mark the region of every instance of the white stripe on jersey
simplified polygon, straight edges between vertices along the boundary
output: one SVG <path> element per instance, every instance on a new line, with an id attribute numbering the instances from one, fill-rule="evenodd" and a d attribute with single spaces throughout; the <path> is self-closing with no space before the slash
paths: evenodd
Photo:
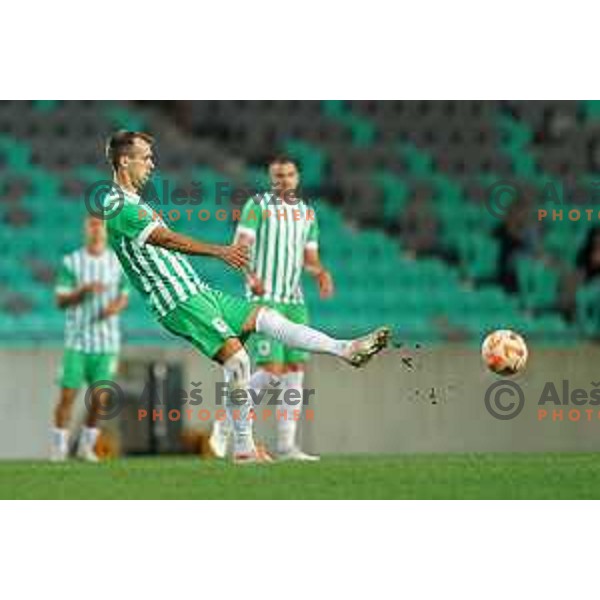
<path id="1" fill-rule="evenodd" d="M 278 232 L 277 247 L 277 258 L 275 272 L 275 286 L 273 296 L 274 302 L 281 302 L 284 290 L 283 288 L 285 273 L 285 261 L 287 241 L 289 224 L 287 222 L 287 206 L 281 209 L 277 208 L 275 216 L 277 225 L 274 229 Z M 280 210 L 285 215 L 283 219 L 278 214 Z"/>
<path id="2" fill-rule="evenodd" d="M 195 282 L 189 278 L 182 264 L 180 259 L 177 255 L 165 250 L 161 248 L 163 251 L 163 256 L 170 264 L 175 271 L 185 287 L 188 294 L 193 296 L 198 292 L 198 288 Z"/>
<path id="3" fill-rule="evenodd" d="M 253 245 L 252 260 L 254 265 L 256 263 L 256 272 L 266 289 L 265 266 L 265 257 L 266 235 L 268 224 L 263 218 L 259 227 L 258 240 L 258 249 L 256 241 Z M 252 292 L 248 290 L 247 294 L 250 298 L 252 296 Z"/>
<path id="4" fill-rule="evenodd" d="M 188 295 L 181 284 L 169 271 L 163 260 L 163 256 L 158 252 L 157 248 L 151 245 L 147 245 L 146 248 L 151 258 L 154 262 L 154 264 L 165 280 L 167 280 L 173 288 L 177 297 L 177 302 L 182 302 L 188 299 Z M 170 290 L 168 294 L 172 297 Z"/>
<path id="5" fill-rule="evenodd" d="M 295 252 L 296 244 L 296 230 L 300 227 L 295 227 L 298 222 L 293 219 L 294 214 L 290 207 L 286 206 L 287 217 L 290 221 L 287 228 L 288 239 L 287 240 L 286 273 L 285 283 L 283 292 L 285 297 L 291 299 L 292 295 L 292 279 L 294 276 L 294 272 L 296 263 L 295 259 L 297 253 Z"/>
<path id="6" fill-rule="evenodd" d="M 207 283 L 202 281 L 185 256 L 180 254 L 176 254 L 178 261 L 182 268 L 184 272 L 191 281 L 195 286 L 198 291 L 207 290 L 209 287 Z"/>
<path id="7" fill-rule="evenodd" d="M 278 228 L 273 221 L 273 217 L 272 216 L 266 219 L 266 226 L 265 230 L 266 236 L 266 255 L 264 259 L 264 263 L 262 275 L 264 278 L 265 295 L 267 299 L 271 299 L 274 292 L 274 271 Z"/>
<path id="8" fill-rule="evenodd" d="M 145 292 L 149 294 L 152 302 L 161 316 L 166 315 L 175 306 L 169 295 L 165 295 L 162 287 L 158 288 L 161 296 L 160 302 L 148 275 L 152 274 L 152 270 L 143 256 L 133 244 L 128 244 L 124 238 L 121 239 L 121 248 L 125 257 L 127 258 L 129 266 L 137 275 Z M 128 252 L 131 248 L 132 253 Z"/>

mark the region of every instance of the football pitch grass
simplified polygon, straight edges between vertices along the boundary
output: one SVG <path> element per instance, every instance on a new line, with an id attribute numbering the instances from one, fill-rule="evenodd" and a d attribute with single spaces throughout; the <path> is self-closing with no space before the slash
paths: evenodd
<path id="1" fill-rule="evenodd" d="M 131 458 L 109 461 L 98 465 L 75 462 L 53 464 L 45 462 L 15 461 L 0 462 L 0 498 L 5 499 L 582 499 L 600 499 L 600 454 L 487 454 L 340 456 L 324 457 L 320 463 L 283 463 L 268 465 L 234 465 L 220 461 L 206 461 L 192 457 Z"/>

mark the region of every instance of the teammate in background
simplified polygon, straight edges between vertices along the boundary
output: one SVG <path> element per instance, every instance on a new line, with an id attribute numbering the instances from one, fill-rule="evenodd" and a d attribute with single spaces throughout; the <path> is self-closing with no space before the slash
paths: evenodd
<path id="1" fill-rule="evenodd" d="M 258 197 L 250 198 L 244 206 L 235 237 L 236 242 L 249 248 L 251 257 L 250 267 L 256 277 L 247 277 L 247 298 L 257 306 L 270 306 L 294 323 L 307 324 L 309 320 L 301 285 L 301 278 L 303 269 L 315 277 L 321 298 L 330 298 L 334 289 L 332 277 L 320 262 L 318 246 L 318 227 L 314 211 L 295 194 L 300 182 L 297 165 L 291 158 L 280 156 L 270 162 L 269 169 L 272 191 Z M 255 334 L 251 339 L 254 360 L 257 367 L 248 385 L 257 392 L 270 385 L 270 381 L 279 381 L 284 388 L 302 391 L 305 364 L 310 356 L 307 352 L 287 346 L 262 334 Z M 296 441 L 297 422 L 293 413 L 302 409 L 300 404 L 296 406 L 282 406 L 278 411 L 283 415 L 276 420 L 277 438 L 276 449 L 279 460 L 314 461 L 320 457 L 306 454 L 299 447 Z M 230 423 L 215 420 L 211 440 L 213 451 L 221 457 L 226 449 Z"/>
<path id="2" fill-rule="evenodd" d="M 254 306 L 245 299 L 233 297 L 211 288 L 199 277 L 183 254 L 198 255 L 217 258 L 237 269 L 246 269 L 248 264 L 248 247 L 236 243 L 226 246 L 205 243 L 170 230 L 164 222 L 138 194 L 148 180 L 154 167 L 152 137 L 140 132 L 122 131 L 112 135 L 107 144 L 107 157 L 113 168 L 115 188 L 103 201 L 110 244 L 132 284 L 145 298 L 150 308 L 163 327 L 194 345 L 199 351 L 223 366 L 226 380 L 231 390 L 244 390 L 243 399 L 230 397 L 225 404 L 233 425 L 234 462 L 259 462 L 264 459 L 255 447 L 250 416 L 251 402 L 247 391 L 251 373 L 249 357 L 241 340 L 256 331 L 292 347 L 334 355 L 357 367 L 362 366 L 388 344 L 389 330 L 383 327 L 358 340 L 337 340 L 309 327 L 291 322 L 272 308 Z M 232 409 L 236 411 L 236 418 L 232 418 Z"/>
<path id="3" fill-rule="evenodd" d="M 111 380 L 116 370 L 120 343 L 119 313 L 128 305 L 128 295 L 125 278 L 116 255 L 107 248 L 105 222 L 89 216 L 85 221 L 86 246 L 64 257 L 58 276 L 55 292 L 58 306 L 66 312 L 65 335 L 65 348 L 60 379 L 61 391 L 54 415 L 54 426 L 51 437 L 51 460 L 62 461 L 68 457 L 68 429 L 74 402 L 80 387 L 85 382 L 89 385 L 102 380 Z M 94 450 L 98 433 L 95 411 L 88 412 L 78 446 L 78 457 L 94 463 L 98 460 Z"/>

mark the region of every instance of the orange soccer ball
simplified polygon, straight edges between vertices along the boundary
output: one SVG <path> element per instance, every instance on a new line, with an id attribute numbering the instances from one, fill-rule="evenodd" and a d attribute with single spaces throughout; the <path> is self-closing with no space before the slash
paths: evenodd
<path id="1" fill-rule="evenodd" d="M 487 335 L 482 345 L 481 352 L 484 363 L 490 370 L 499 375 L 506 376 L 515 375 L 524 369 L 528 358 L 528 351 L 527 346 L 523 338 L 518 334 L 510 330 L 497 330 Z"/>

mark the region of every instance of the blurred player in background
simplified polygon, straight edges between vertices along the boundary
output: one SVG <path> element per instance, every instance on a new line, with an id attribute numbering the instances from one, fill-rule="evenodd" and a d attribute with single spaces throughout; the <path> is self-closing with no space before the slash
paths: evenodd
<path id="1" fill-rule="evenodd" d="M 334 289 L 331 275 L 321 264 L 318 247 L 318 226 L 314 211 L 296 194 L 300 181 L 297 164 L 290 158 L 281 155 L 270 162 L 269 173 L 272 191 L 258 197 L 250 198 L 245 204 L 234 240 L 250 249 L 251 271 L 257 277 L 247 277 L 247 298 L 257 306 L 270 306 L 295 323 L 307 324 L 309 320 L 301 285 L 301 278 L 303 269 L 315 277 L 321 298 L 331 298 Z M 248 385 L 258 393 L 273 381 L 280 382 L 283 388 L 302 391 L 305 365 L 310 353 L 285 345 L 262 334 L 255 334 L 251 339 L 256 369 Z M 276 449 L 279 460 L 318 461 L 318 456 L 312 456 L 303 452 L 296 442 L 297 418 L 302 409 L 302 403 L 295 406 L 284 404 L 278 411 L 281 415 L 276 419 L 277 436 Z M 211 442 L 214 452 L 219 456 L 225 452 L 230 423 L 215 420 Z"/>
<path id="2" fill-rule="evenodd" d="M 139 195 L 154 169 L 153 138 L 141 132 L 122 131 L 112 135 L 107 144 L 107 157 L 113 168 L 115 188 L 104 200 L 105 215 L 110 242 L 132 284 L 145 298 L 151 310 L 164 328 L 193 344 L 199 351 L 223 366 L 226 380 L 231 390 L 244 390 L 243 400 L 230 398 L 226 402 L 230 417 L 235 409 L 237 418 L 233 419 L 234 462 L 259 462 L 265 460 L 254 444 L 248 387 L 251 374 L 250 359 L 241 341 L 256 330 L 290 347 L 334 355 L 356 367 L 362 366 L 387 345 L 390 330 L 381 328 L 362 338 L 354 340 L 337 340 L 304 325 L 291 322 L 272 308 L 255 306 L 246 300 L 212 289 L 199 277 L 183 254 L 198 255 L 218 258 L 236 269 L 246 269 L 249 261 L 247 246 L 236 243 L 226 246 L 205 243 L 170 230 L 163 221 Z"/>
<path id="3" fill-rule="evenodd" d="M 51 459 L 57 461 L 66 460 L 68 453 L 68 428 L 75 399 L 82 384 L 112 379 L 116 370 L 120 345 L 119 313 L 128 305 L 128 295 L 125 277 L 115 254 L 107 248 L 107 237 L 104 222 L 98 218 L 88 217 L 85 221 L 86 246 L 64 257 L 59 272 L 55 291 L 57 305 L 66 312 L 65 335 L 65 348 L 60 379 L 61 390 L 54 416 L 54 427 L 51 437 Z M 96 463 L 95 445 L 98 434 L 96 413 L 92 410 L 88 412 L 78 446 L 78 457 Z"/>

